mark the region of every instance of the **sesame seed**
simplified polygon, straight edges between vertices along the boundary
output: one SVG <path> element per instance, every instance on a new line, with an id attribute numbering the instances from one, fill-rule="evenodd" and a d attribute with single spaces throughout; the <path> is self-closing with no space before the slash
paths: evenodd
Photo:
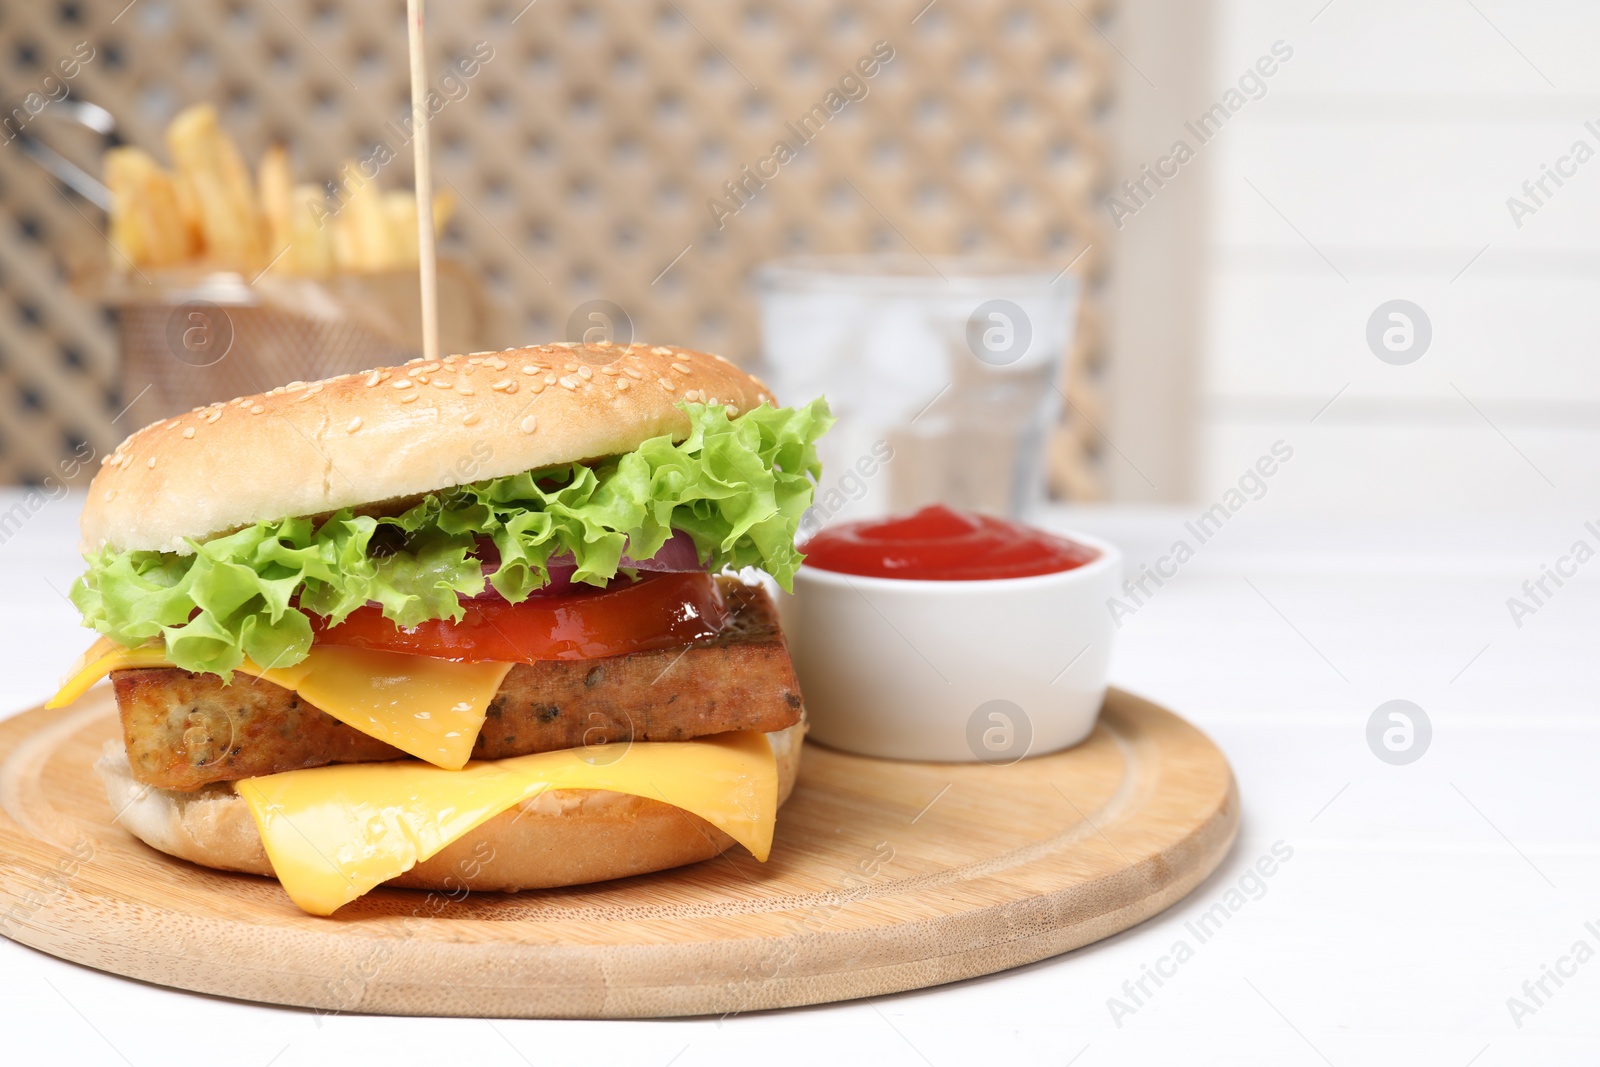
<path id="1" fill-rule="evenodd" d="M 492 384 L 491 389 L 495 391 L 506 392 L 514 388 L 515 382 L 511 379 L 503 379 Z"/>
<path id="2" fill-rule="evenodd" d="M 542 393 L 546 387 L 544 381 L 537 379 L 529 383 L 529 387 L 536 395 Z"/>
<path id="3" fill-rule="evenodd" d="M 365 385 L 370 388 L 376 386 L 382 380 L 380 371 L 374 370 L 365 380 Z"/>
<path id="4" fill-rule="evenodd" d="M 539 372 L 539 368 L 531 364 L 527 364 L 521 368 L 522 372 L 527 375 L 535 375 Z"/>
<path id="5" fill-rule="evenodd" d="M 506 361 L 497 356 L 493 356 L 485 360 L 485 364 L 498 371 L 502 371 L 506 369 L 507 365 Z"/>
<path id="6" fill-rule="evenodd" d="M 399 403 L 408 403 L 413 402 L 417 399 L 419 394 L 412 392 L 402 394 L 399 398 Z"/>
<path id="7" fill-rule="evenodd" d="M 147 464 L 148 468 L 152 469 L 156 466 L 157 458 L 153 456 L 149 458 Z"/>
<path id="8" fill-rule="evenodd" d="M 631 366 L 622 367 L 623 373 L 636 380 L 643 380 L 643 374 L 636 368 Z"/>
<path id="9" fill-rule="evenodd" d="M 416 380 L 418 384 L 426 384 L 431 380 L 427 374 L 417 374 Z"/>
<path id="10" fill-rule="evenodd" d="M 578 380 L 569 376 L 564 376 L 559 379 L 559 384 L 570 390 L 576 390 L 580 384 Z"/>
<path id="11" fill-rule="evenodd" d="M 441 368 L 441 364 L 436 361 L 432 361 L 423 365 L 422 370 L 429 373 L 437 371 Z"/>
<path id="12" fill-rule="evenodd" d="M 456 384 L 456 391 L 461 395 L 468 396 L 475 395 L 475 391 L 467 382 L 458 380 Z"/>
<path id="13" fill-rule="evenodd" d="M 553 372 L 546 375 L 543 380 L 545 385 L 555 385 L 558 379 L 557 376 Z"/>
<path id="14" fill-rule="evenodd" d="M 672 369 L 682 374 L 687 375 L 691 373 L 690 369 L 686 366 L 680 363 L 675 362 L 670 364 Z"/>
<path id="15" fill-rule="evenodd" d="M 408 377 L 416 377 L 424 372 L 423 368 L 420 366 L 410 368 L 406 373 Z"/>
<path id="16" fill-rule="evenodd" d="M 564 369 L 568 371 L 575 371 L 579 368 L 579 364 L 573 363 L 568 363 L 564 365 Z"/>
<path id="17" fill-rule="evenodd" d="M 182 434 L 184 439 L 192 439 L 195 437 L 196 431 L 194 427 L 190 426 L 183 429 Z"/>
<path id="18" fill-rule="evenodd" d="M 356 432 L 361 428 L 363 421 L 359 415 L 351 419 L 347 425 L 347 433 L 352 434 Z"/>
<path id="19" fill-rule="evenodd" d="M 534 415 L 530 415 L 521 420 L 520 427 L 523 432 L 530 434 L 536 431 L 537 425 L 537 420 Z"/>
<path id="20" fill-rule="evenodd" d="M 625 391 L 630 387 L 631 383 L 627 378 L 620 378 L 616 383 L 616 387 L 618 391 Z"/>
<path id="21" fill-rule="evenodd" d="M 209 423 L 214 423 L 220 418 L 223 413 L 223 408 L 212 408 L 207 414 L 200 417 Z"/>
<path id="22" fill-rule="evenodd" d="M 480 415 L 476 412 L 472 412 L 463 417 L 463 425 L 470 426 L 477 424 L 480 420 Z"/>
<path id="23" fill-rule="evenodd" d="M 659 378 L 655 380 L 663 389 L 670 392 L 673 388 L 672 382 L 664 378 Z"/>
<path id="24" fill-rule="evenodd" d="M 404 379 L 399 379 L 393 382 L 393 387 L 398 390 L 408 389 L 412 388 L 414 384 L 408 377 Z"/>
<path id="25" fill-rule="evenodd" d="M 475 366 L 483 364 L 486 361 L 480 356 L 474 356 L 468 359 L 468 364 Z"/>
<path id="26" fill-rule="evenodd" d="M 671 348 L 663 346 L 657 346 L 651 349 L 652 353 L 657 355 L 668 356 L 673 355 L 673 351 Z"/>
<path id="27" fill-rule="evenodd" d="M 443 378 L 436 378 L 432 380 L 432 384 L 436 387 L 442 389 L 448 389 L 452 388 L 452 383 L 450 380 Z"/>
<path id="28" fill-rule="evenodd" d="M 265 409 L 263 405 L 259 404 L 255 404 L 250 409 L 251 414 L 258 415 L 263 413 Z"/>
<path id="29" fill-rule="evenodd" d="M 618 369 L 612 364 L 605 364 L 600 367 L 601 373 L 614 376 L 619 373 Z"/>
<path id="30" fill-rule="evenodd" d="M 103 493 L 103 500 L 108 501 L 112 500 L 115 494 L 114 490 L 108 489 Z"/>
<path id="31" fill-rule="evenodd" d="M 586 381 L 593 379 L 593 372 L 591 368 L 587 366 L 583 366 L 578 369 L 577 373 L 579 377 Z"/>

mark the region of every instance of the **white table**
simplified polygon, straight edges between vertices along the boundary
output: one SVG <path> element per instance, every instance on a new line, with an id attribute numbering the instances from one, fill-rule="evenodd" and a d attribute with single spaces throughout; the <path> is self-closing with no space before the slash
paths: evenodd
<path id="1" fill-rule="evenodd" d="M 0 940 L 0 1041 L 7 1062 L 270 1063 L 671 1064 L 861 1062 L 896 1064 L 1041 1063 L 1496 1064 L 1594 1063 L 1600 1056 L 1600 957 L 1583 964 L 1518 1026 L 1506 1004 L 1582 940 L 1600 954 L 1600 587 L 1583 572 L 1516 628 L 1505 601 L 1584 534 L 1580 518 L 1391 524 L 1261 519 L 1238 516 L 1125 624 L 1114 663 L 1115 682 L 1178 710 L 1207 730 L 1230 756 L 1243 792 L 1242 836 L 1223 868 L 1186 901 L 1143 925 L 1097 945 L 1002 975 L 872 1001 L 716 1020 L 605 1023 L 335 1017 L 200 997 L 112 977 Z M 76 571 L 76 497 L 48 504 L 0 547 L 0 636 L 7 651 L 0 715 L 37 704 L 86 639 L 63 595 Z M 1157 559 L 1182 532 L 1188 511 L 1079 510 L 1050 516 L 1122 544 L 1133 566 Z M 1426 755 L 1406 767 L 1382 763 L 1366 745 L 1366 722 L 1377 705 L 1399 697 L 1424 707 L 1435 731 Z M 1220 899 L 1279 840 L 1294 854 L 1211 940 L 1199 945 L 1184 925 Z M 1182 939 L 1195 954 L 1131 1013 L 1114 1020 L 1108 1004 Z M 21 498 L 0 492 L 0 514 Z"/>

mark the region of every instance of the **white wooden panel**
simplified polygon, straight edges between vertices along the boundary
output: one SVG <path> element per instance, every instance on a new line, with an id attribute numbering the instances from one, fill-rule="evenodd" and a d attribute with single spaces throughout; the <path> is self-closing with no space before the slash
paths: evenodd
<path id="1" fill-rule="evenodd" d="M 1600 428 L 1524 426 L 1506 428 L 1504 438 L 1487 424 L 1431 425 L 1406 422 L 1366 425 L 1331 422 L 1325 417 L 1314 425 L 1288 420 L 1276 424 L 1210 421 L 1202 434 L 1199 484 L 1202 507 L 1218 499 L 1278 439 L 1294 448 L 1294 458 L 1271 479 L 1265 497 L 1249 503 L 1240 513 L 1405 516 L 1459 513 L 1464 516 L 1516 514 L 1574 516 L 1580 503 L 1593 503 L 1593 487 L 1600 483 Z"/>
<path id="2" fill-rule="evenodd" d="M 1497 421 L 1544 420 L 1549 414 L 1528 409 L 1545 402 L 1569 409 L 1569 416 L 1598 417 L 1600 409 L 1571 413 L 1573 405 L 1600 405 L 1600 359 L 1596 359 L 1596 338 L 1600 338 L 1600 277 L 1501 278 L 1469 272 L 1453 284 L 1440 277 L 1353 277 L 1350 283 L 1309 274 L 1268 276 L 1239 269 L 1215 273 L 1207 332 L 1205 392 L 1211 398 L 1292 397 L 1308 419 L 1347 382 L 1349 389 L 1327 414 L 1337 420 L 1351 401 L 1400 399 L 1425 402 L 1435 412 L 1426 418 L 1478 418 L 1461 398 L 1462 393 Z M 1380 361 L 1368 346 L 1365 327 L 1379 305 L 1396 298 L 1413 301 L 1424 310 L 1432 326 L 1432 343 L 1418 362 L 1398 367 Z"/>
<path id="3" fill-rule="evenodd" d="M 1210 296 L 1202 385 L 1199 497 L 1209 502 L 1274 438 L 1294 440 L 1297 459 L 1266 499 L 1249 507 L 1264 512 L 1391 514 L 1560 510 L 1600 475 L 1600 370 L 1592 355 L 1600 321 L 1600 135 L 1583 124 L 1600 116 L 1600 76 L 1587 53 L 1600 34 L 1600 5 L 1550 0 L 1412 0 L 1408 2 L 1231 0 L 1223 6 L 1215 67 L 1220 89 L 1279 38 L 1291 43 L 1296 54 L 1202 151 L 1212 204 Z M 1366 345 L 1366 323 L 1377 305 L 1397 297 L 1421 304 L 1433 326 L 1432 347 L 1419 363 L 1397 368 L 1380 362 Z M 1518 226 L 1506 202 L 1581 139 L 1597 153 Z M 1337 392 L 1340 398 L 1312 426 L 1307 422 Z"/>
<path id="4" fill-rule="evenodd" d="M 1460 251 L 1439 264 L 1447 279 L 1487 242 L 1499 247 L 1478 266 L 1489 266 L 1507 251 L 1596 247 L 1600 242 L 1600 135 L 1586 129 L 1580 111 L 1564 117 L 1406 122 L 1360 121 L 1264 121 L 1243 110 L 1201 151 L 1209 153 L 1214 203 L 1212 242 L 1221 245 L 1283 245 L 1303 249 L 1305 262 L 1329 271 L 1304 244 L 1309 239 L 1346 275 L 1382 267 L 1369 261 L 1358 262 L 1343 252 L 1348 246 L 1447 246 Z M 1540 177 L 1542 164 L 1555 165 L 1582 138 L 1596 156 L 1583 165 L 1562 164 L 1577 173 L 1559 187 L 1548 181 L 1543 206 L 1529 201 L 1521 186 Z M 1506 204 L 1515 195 L 1536 209 L 1517 226 Z"/>
<path id="5" fill-rule="evenodd" d="M 1553 92 L 1538 70 L 1563 92 L 1600 90 L 1600 71 L 1592 61 L 1592 43 L 1600 37 L 1600 6 L 1575 0 L 1474 0 L 1482 15 L 1463 0 L 1302 0 L 1233 0 L 1224 6 L 1217 71 L 1219 79 L 1244 66 L 1279 37 L 1297 48 L 1291 67 L 1297 90 L 1431 95 L 1480 92 L 1537 96 Z"/>

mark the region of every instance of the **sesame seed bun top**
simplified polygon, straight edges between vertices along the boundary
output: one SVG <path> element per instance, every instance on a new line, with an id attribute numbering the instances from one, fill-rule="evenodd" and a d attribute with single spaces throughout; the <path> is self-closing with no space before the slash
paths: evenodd
<path id="1" fill-rule="evenodd" d="M 676 405 L 683 400 L 726 404 L 739 414 L 772 399 L 765 385 L 720 357 L 669 346 L 562 343 L 410 363 L 310 383 L 298 382 L 160 421 L 129 436 L 105 461 L 92 483 L 81 521 L 82 548 L 189 552 L 185 539 L 199 540 L 249 524 L 397 500 L 473 481 L 628 452 L 653 436 L 685 437 L 690 423 Z"/>

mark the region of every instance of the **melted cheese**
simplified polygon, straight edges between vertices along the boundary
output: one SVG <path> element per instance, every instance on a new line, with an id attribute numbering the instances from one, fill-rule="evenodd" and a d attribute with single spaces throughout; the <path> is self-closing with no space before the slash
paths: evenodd
<path id="1" fill-rule="evenodd" d="M 304 661 L 288 668 L 263 668 L 247 660 L 237 670 L 295 691 L 309 703 L 351 727 L 439 767 L 457 770 L 467 764 L 490 703 L 512 665 L 507 663 L 460 663 L 427 657 L 332 646 L 313 646 Z M 72 674 L 46 706 L 53 709 L 71 703 L 96 682 L 113 671 L 127 668 L 173 666 L 159 645 L 129 649 L 101 637 L 80 659 Z"/>
<path id="2" fill-rule="evenodd" d="M 619 758 L 609 751 L 602 760 L 579 748 L 472 764 L 453 772 L 409 761 L 322 767 L 242 780 L 234 785 L 251 809 L 276 875 L 294 902 L 310 914 L 325 915 L 406 871 L 511 806 L 551 789 L 601 789 L 663 801 L 708 821 L 765 861 L 770 851 L 777 806 L 777 766 L 769 740 L 757 731 L 690 741 L 634 743 Z"/>

